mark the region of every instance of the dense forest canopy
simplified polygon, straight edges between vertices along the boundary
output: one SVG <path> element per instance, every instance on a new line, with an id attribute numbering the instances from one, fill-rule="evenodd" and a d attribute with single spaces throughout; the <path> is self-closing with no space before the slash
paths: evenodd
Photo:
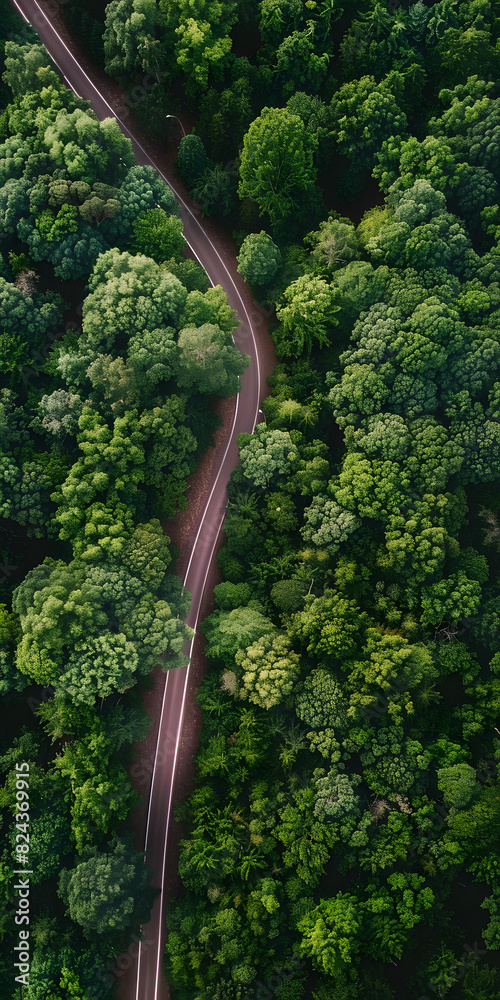
<path id="1" fill-rule="evenodd" d="M 235 239 L 239 270 L 265 313 L 275 310 L 271 332 L 279 361 L 256 433 L 239 437 L 241 463 L 231 478 L 215 610 L 204 622 L 209 668 L 198 697 L 203 716 L 194 792 L 177 810 L 183 825 L 179 870 L 184 889 L 168 908 L 167 978 L 178 1000 L 352 1000 L 447 997 L 451 1000 L 498 1000 L 500 993 L 499 729 L 500 725 L 500 90 L 500 7 L 497 0 L 340 3 L 336 0 L 111 0 L 67 0 L 63 16 L 88 55 L 125 89 L 136 121 L 158 144 L 184 119 L 190 133 L 180 141 L 176 169 L 204 215 L 215 215 Z M 39 888 L 29 1000 L 105 1000 L 113 990 L 101 971 L 152 904 L 146 878 L 127 836 L 127 816 L 135 800 L 125 766 L 131 745 L 148 728 L 137 693 L 162 652 L 167 667 L 180 663 L 186 598 L 172 573 L 172 552 L 159 523 L 183 503 L 185 481 L 213 428 L 209 399 L 234 392 L 246 363 L 231 345 L 236 319 L 196 263 L 186 260 L 176 200 L 151 170 L 134 166 L 129 145 L 112 120 L 101 123 L 64 87 L 32 34 L 9 13 L 4 32 L 0 127 L 2 458 L 3 551 L 8 566 L 21 540 L 35 539 L 45 560 L 17 569 L 2 582 L 2 690 L 14 720 L 2 749 L 5 873 L 10 871 L 14 763 L 30 760 Z M 42 690 L 49 693 L 27 725 L 20 706 Z M 4 941 L 12 931 L 11 902 L 4 888 Z"/>
<path id="2" fill-rule="evenodd" d="M 35 35 L 4 1 L 2 5 L 2 77 L 0 123 L 0 551 L 5 570 L 0 585 L 0 682 L 2 722 L 0 807 L 2 811 L 0 993 L 8 1000 L 104 1000 L 114 994 L 113 964 L 148 917 L 155 895 L 143 853 L 134 849 L 127 819 L 140 798 L 131 781 L 132 744 L 145 736 L 151 721 L 140 701 L 154 665 L 172 670 L 187 661 L 182 648 L 192 632 L 184 623 L 190 600 L 174 573 L 175 555 L 161 524 L 186 504 L 186 482 L 218 421 L 210 407 L 215 397 L 234 394 L 249 359 L 237 352 L 231 335 L 238 323 L 221 287 L 211 287 L 204 269 L 187 255 L 176 197 L 151 167 L 136 166 L 131 146 L 112 117 L 100 123 L 88 105 L 65 87 Z M 13 888 L 20 830 L 27 833 L 19 800 L 27 795 L 15 768 L 29 768 L 31 955 L 30 981 L 15 981 L 16 893 Z"/>
<path id="3" fill-rule="evenodd" d="M 180 143 L 176 168 L 204 213 L 219 216 L 237 241 L 238 267 L 264 309 L 274 306 L 273 340 L 279 359 L 260 426 L 239 440 L 241 464 L 231 480 L 215 612 L 204 622 L 209 670 L 198 697 L 204 717 L 194 791 L 179 812 L 185 831 L 179 863 L 184 892 L 169 908 L 167 976 L 179 1000 L 239 1000 L 264 994 L 280 1000 L 386 997 L 499 998 L 500 986 L 498 792 L 500 453 L 499 58 L 500 8 L 488 0 L 408 4 L 312 2 L 134 2 L 108 3 L 104 19 L 88 4 L 70 4 L 101 21 L 103 66 L 129 93 L 130 105 L 142 127 L 161 140 L 158 112 L 184 114 L 195 126 Z"/>

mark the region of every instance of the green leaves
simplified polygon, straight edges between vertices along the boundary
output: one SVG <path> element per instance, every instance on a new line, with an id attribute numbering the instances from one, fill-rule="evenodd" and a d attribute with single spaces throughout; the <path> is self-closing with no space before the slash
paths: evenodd
<path id="1" fill-rule="evenodd" d="M 206 323 L 198 327 L 188 327 L 181 330 L 178 340 L 178 359 L 176 365 L 177 382 L 181 388 L 196 388 L 199 392 L 212 395 L 229 396 L 239 391 L 240 385 L 239 377 L 250 363 L 250 356 L 241 354 L 228 334 L 224 334 L 220 328 L 214 324 Z"/>
<path id="2" fill-rule="evenodd" d="M 315 137 L 307 134 L 302 119 L 286 110 L 265 107 L 258 118 L 254 120 L 244 138 L 244 146 L 241 156 L 239 194 L 241 198 L 248 197 L 257 202 L 261 214 L 267 211 L 273 223 L 288 216 L 292 211 L 295 192 L 308 190 L 313 186 L 315 174 L 313 163 L 313 153 L 317 143 Z"/>
<path id="3" fill-rule="evenodd" d="M 174 594 L 167 600 L 155 598 L 152 592 L 162 585 L 169 560 L 168 539 L 164 538 L 158 521 L 138 526 L 133 533 L 126 518 L 119 531 L 112 533 L 120 545 L 113 545 L 107 509 L 96 506 L 87 524 L 94 528 L 88 533 L 104 543 L 99 554 L 86 550 L 81 554 L 90 556 L 87 562 L 75 560 L 70 564 L 47 562 L 30 574 L 16 592 L 14 601 L 20 615 L 23 633 L 17 654 L 18 669 L 40 684 L 54 684 L 56 695 L 92 706 L 97 698 L 105 698 L 115 691 L 123 692 L 133 684 L 135 671 L 147 672 L 167 654 L 166 669 L 184 664 L 181 648 L 192 632 L 180 619 Z M 103 558 L 109 548 L 117 562 L 108 562 Z M 134 575 L 125 568 L 127 564 L 139 575 Z"/>
<path id="4" fill-rule="evenodd" d="M 147 40 L 154 33 L 157 19 L 157 7 L 153 0 L 112 0 L 106 11 L 104 38 L 104 49 L 107 73 L 115 78 L 123 85 L 127 84 L 128 74 L 131 70 L 145 68 L 143 62 Z"/>
<path id="5" fill-rule="evenodd" d="M 288 473 L 294 469 L 298 463 L 299 454 L 288 432 L 276 430 L 272 431 L 267 429 L 265 424 L 258 424 L 255 428 L 253 435 L 241 434 L 238 438 L 238 443 L 242 467 L 245 477 L 257 486 L 268 486 L 274 477 Z"/>
<path id="6" fill-rule="evenodd" d="M 238 271 L 243 274 L 245 280 L 256 286 L 266 286 L 272 281 L 281 263 L 281 253 L 271 237 L 262 229 L 259 233 L 252 233 L 244 238 L 237 256 L 238 264 Z"/>
<path id="7" fill-rule="evenodd" d="M 345 83 L 334 96 L 331 103 L 331 111 L 334 134 L 339 152 L 349 157 L 358 169 L 362 167 L 370 168 L 373 164 L 375 155 L 384 139 L 392 135 L 404 136 L 407 130 L 406 115 L 402 112 L 389 88 L 384 84 L 377 85 L 373 77 L 366 76 L 352 83 Z"/>
<path id="8" fill-rule="evenodd" d="M 109 350 L 118 338 L 178 324 L 187 296 L 186 289 L 170 272 L 163 270 L 152 260 L 144 256 L 135 256 L 113 249 L 101 255 L 96 262 L 89 283 L 90 293 L 85 299 L 83 311 L 83 331 L 88 345 L 95 350 Z"/>
<path id="9" fill-rule="evenodd" d="M 300 947 L 302 954 L 311 957 L 315 966 L 328 974 L 332 974 L 344 963 L 351 963 L 358 955 L 360 946 L 359 937 L 362 918 L 357 897 L 349 893 L 338 893 L 335 897 L 322 901 L 299 922 L 298 929 L 303 934 Z"/>
<path id="10" fill-rule="evenodd" d="M 155 891 L 149 888 L 151 871 L 144 863 L 143 855 L 130 847 L 126 842 L 116 839 L 107 853 L 95 853 L 87 860 L 83 861 L 72 870 L 63 870 L 59 882 L 59 893 L 66 903 L 71 916 L 82 928 L 85 935 L 89 937 L 94 934 L 110 934 L 134 925 L 147 913 Z"/>
<path id="11" fill-rule="evenodd" d="M 153 259 L 159 264 L 172 258 L 180 260 L 186 244 L 183 235 L 183 226 L 182 221 L 174 216 L 169 216 L 161 209 L 155 208 L 139 214 L 133 222 L 131 246 L 134 252 L 139 255 L 143 255 Z"/>
<path id="12" fill-rule="evenodd" d="M 331 340 L 329 334 L 332 326 L 336 324 L 335 314 L 341 307 L 335 302 L 333 291 L 326 281 L 321 278 L 308 275 L 303 275 L 291 283 L 283 294 L 284 303 L 277 307 L 277 317 L 281 324 L 274 336 L 278 354 L 284 357 L 297 357 L 304 353 L 310 354 L 315 340 L 321 348 Z"/>
<path id="13" fill-rule="evenodd" d="M 258 641 L 244 649 L 239 649 L 235 655 L 235 662 L 242 680 L 237 697 L 247 699 L 263 708 L 269 709 L 280 702 L 291 692 L 300 668 L 300 657 L 292 651 L 290 641 L 286 635 L 274 632 L 260 637 Z"/>
<path id="14" fill-rule="evenodd" d="M 122 693 L 134 684 L 134 677 L 139 661 L 138 653 L 133 643 L 126 640 L 125 635 L 104 631 L 99 635 L 75 646 L 66 664 L 66 668 L 55 684 L 56 696 L 68 697 L 75 703 L 94 704 L 97 698 L 103 699 L 115 691 Z"/>
<path id="15" fill-rule="evenodd" d="M 460 762 L 437 770 L 438 786 L 443 795 L 444 802 L 458 809 L 466 807 L 474 796 L 478 792 L 480 787 L 476 781 L 476 774 L 475 769 L 465 762 Z"/>

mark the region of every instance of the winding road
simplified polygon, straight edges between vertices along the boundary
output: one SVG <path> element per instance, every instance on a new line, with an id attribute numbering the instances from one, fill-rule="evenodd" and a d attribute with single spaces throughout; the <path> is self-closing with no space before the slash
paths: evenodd
<path id="1" fill-rule="evenodd" d="M 231 430 L 211 483 L 203 511 L 192 540 L 189 560 L 183 583 L 193 597 L 187 622 L 195 630 L 197 626 L 203 594 L 224 518 L 227 480 L 238 462 L 237 435 L 242 432 L 253 432 L 262 396 L 260 363 L 255 332 L 255 317 L 262 319 L 259 308 L 247 294 L 241 292 L 221 256 L 193 211 L 120 118 L 72 53 L 47 14 L 36 0 L 11 0 L 25 19 L 34 26 L 49 54 L 70 87 L 81 97 L 89 101 L 99 119 L 114 117 L 125 135 L 130 139 L 138 163 L 153 166 L 172 189 L 180 203 L 185 238 L 194 255 L 204 267 L 212 284 L 220 284 L 226 292 L 229 304 L 235 309 L 241 322 L 234 336 L 235 344 L 252 359 L 241 380 L 241 391 L 237 398 Z M 153 908 L 150 924 L 142 928 L 145 940 L 133 953 L 133 965 L 120 989 L 122 1000 L 167 1000 L 169 993 L 163 970 L 163 959 L 166 936 L 164 913 L 164 884 L 169 845 L 169 826 L 190 669 L 189 666 L 165 674 L 157 741 L 150 791 L 145 840 L 146 859 L 154 871 L 153 883 L 161 890 Z M 193 645 L 186 651 L 191 655 Z"/>

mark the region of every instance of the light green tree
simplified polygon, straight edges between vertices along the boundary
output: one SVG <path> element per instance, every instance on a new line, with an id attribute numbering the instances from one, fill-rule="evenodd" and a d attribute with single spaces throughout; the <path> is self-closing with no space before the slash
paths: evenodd
<path id="1" fill-rule="evenodd" d="M 220 328 L 213 324 L 206 323 L 201 326 L 184 328 L 179 334 L 178 343 L 178 360 L 176 366 L 177 382 L 181 388 L 190 388 L 202 393 L 231 396 L 240 390 L 240 377 L 250 362 L 250 357 L 239 352 L 228 334 L 224 334 Z"/>
<path id="2" fill-rule="evenodd" d="M 181 220 L 175 216 L 169 215 L 161 208 L 154 208 L 142 213 L 135 218 L 132 227 L 131 249 L 137 254 L 152 258 L 159 264 L 172 259 L 177 261 L 181 260 L 186 244 L 183 235 L 183 225 Z"/>
<path id="3" fill-rule="evenodd" d="M 89 293 L 84 301 L 83 312 L 83 330 L 87 344 L 95 350 L 109 350 L 119 335 L 128 336 L 177 324 L 186 301 L 187 291 L 173 275 L 145 256 L 135 256 L 113 249 L 101 255 L 96 262 L 89 283 Z"/>
<path id="4" fill-rule="evenodd" d="M 328 975 L 335 973 L 345 963 L 350 963 L 357 958 L 360 948 L 360 934 L 362 926 L 362 911 L 357 897 L 350 893 L 339 892 L 336 896 L 322 901 L 298 922 L 298 929 L 302 935 L 300 946 L 301 953 L 312 960 L 315 966 Z"/>
<path id="5" fill-rule="evenodd" d="M 346 821 L 355 819 L 360 813 L 360 797 L 355 793 L 355 789 L 362 781 L 361 776 L 355 774 L 350 776 L 338 772 L 335 767 L 325 775 L 324 769 L 318 769 L 315 783 L 316 791 L 316 800 L 314 808 L 314 815 L 322 821 L 329 819 L 339 822 L 345 827 Z"/>
<path id="6" fill-rule="evenodd" d="M 256 286 L 265 286 L 274 278 L 281 263 L 281 253 L 271 237 L 262 229 L 259 233 L 251 233 L 244 239 L 237 256 L 238 264 L 238 271 L 243 274 L 245 280 Z"/>
<path id="7" fill-rule="evenodd" d="M 309 355 L 316 340 L 321 348 L 330 341 L 330 328 L 338 323 L 334 315 L 341 309 L 334 299 L 333 290 L 323 278 L 307 275 L 302 275 L 290 284 L 283 295 L 284 303 L 277 306 L 276 313 L 281 325 L 275 335 L 276 346 L 280 355 L 298 357 L 305 351 Z"/>
<path id="8" fill-rule="evenodd" d="M 327 548 L 331 554 L 337 552 L 343 542 L 347 540 L 360 523 L 354 515 L 341 507 L 334 501 L 321 494 L 315 496 L 310 506 L 304 510 L 304 523 L 301 529 L 301 534 L 305 541 L 309 541 L 321 548 Z"/>
<path id="9" fill-rule="evenodd" d="M 275 627 L 270 619 L 254 608 L 250 607 L 238 607 L 229 612 L 215 612 L 204 621 L 202 629 L 209 641 L 207 654 L 209 658 L 224 665 L 232 662 L 238 649 L 247 649 L 262 636 L 275 633 Z"/>
<path id="10" fill-rule="evenodd" d="M 229 306 L 226 294 L 220 285 L 210 287 L 205 293 L 195 290 L 188 293 L 184 307 L 179 320 L 179 328 L 192 327 L 199 327 L 206 323 L 217 325 L 225 334 L 231 334 L 239 324 L 236 311 Z"/>
<path id="11" fill-rule="evenodd" d="M 300 656 L 292 651 L 288 636 L 274 632 L 261 636 L 259 640 L 245 649 L 238 650 L 235 655 L 235 662 L 242 674 L 241 685 L 239 689 L 239 698 L 247 699 L 263 708 L 269 709 L 283 700 L 292 690 L 300 669 Z"/>
<path id="12" fill-rule="evenodd" d="M 460 570 L 436 583 L 430 584 L 422 588 L 421 601 L 422 613 L 420 619 L 423 625 L 435 625 L 455 623 L 464 618 L 473 617 L 476 613 L 479 607 L 481 596 L 481 585 L 475 580 L 469 580 L 464 570 Z"/>
<path id="13" fill-rule="evenodd" d="M 98 697 L 103 699 L 116 691 L 122 693 L 134 684 L 139 659 L 136 647 L 121 633 L 104 632 L 99 635 L 75 646 L 65 665 L 66 668 L 55 684 L 56 696 L 70 698 L 73 702 L 93 705 Z"/>
<path id="14" fill-rule="evenodd" d="M 307 134 L 302 118 L 283 109 L 265 107 L 258 118 L 252 123 L 244 138 L 244 146 L 241 154 L 239 194 L 242 198 L 248 197 L 257 202 L 261 214 L 267 211 L 273 223 L 288 216 L 292 211 L 295 197 L 301 192 L 311 189 L 314 183 L 316 170 L 313 165 L 313 154 L 317 144 L 315 137 Z"/>
<path id="15" fill-rule="evenodd" d="M 476 773 L 474 768 L 463 761 L 437 770 L 438 788 L 442 792 L 444 801 L 456 809 L 466 808 L 479 790 L 479 786 L 476 780 Z"/>
<path id="16" fill-rule="evenodd" d="M 61 85 L 58 75 L 51 69 L 48 54 L 40 43 L 29 43 L 21 44 L 7 39 L 5 43 L 5 71 L 3 75 L 3 80 L 11 89 L 15 96 L 21 96 L 31 91 L 40 91 L 44 88 L 51 86 L 59 89 Z"/>
<path id="17" fill-rule="evenodd" d="M 267 487 L 275 476 L 292 472 L 298 463 L 299 453 L 288 432 L 277 430 L 268 430 L 265 424 L 258 424 L 255 428 L 253 435 L 244 434 L 238 435 L 238 443 L 243 473 L 254 485 Z"/>

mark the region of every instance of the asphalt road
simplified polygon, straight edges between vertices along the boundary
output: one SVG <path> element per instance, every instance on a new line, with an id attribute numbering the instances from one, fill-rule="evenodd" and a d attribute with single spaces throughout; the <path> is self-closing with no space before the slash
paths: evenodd
<path id="1" fill-rule="evenodd" d="M 220 284 L 226 292 L 229 304 L 237 311 L 241 324 L 233 337 L 237 346 L 251 358 L 251 364 L 242 377 L 230 437 L 204 509 L 193 544 L 183 586 L 193 595 L 187 623 L 196 629 L 205 584 L 224 517 L 226 486 L 230 473 L 238 463 L 237 435 L 242 432 L 252 432 L 256 422 L 261 394 L 261 383 L 256 339 L 247 307 L 226 265 L 198 219 L 133 135 L 84 71 L 36 0 L 13 0 L 16 7 L 36 29 L 44 45 L 70 87 L 80 96 L 89 101 L 99 119 L 115 117 L 125 135 L 131 140 L 138 164 L 151 164 L 175 192 L 180 202 L 185 238 L 194 254 L 202 264 L 213 284 Z M 146 859 L 154 871 L 153 883 L 162 890 L 154 906 L 150 923 L 142 928 L 145 939 L 133 960 L 138 974 L 134 977 L 127 974 L 127 986 L 119 991 L 124 1000 L 168 1000 L 168 987 L 162 971 L 166 931 L 163 911 L 165 866 L 168 861 L 168 833 L 176 768 L 190 666 L 166 674 L 158 738 L 150 794 L 146 834 Z M 135 978 L 135 989 L 130 987 Z"/>

